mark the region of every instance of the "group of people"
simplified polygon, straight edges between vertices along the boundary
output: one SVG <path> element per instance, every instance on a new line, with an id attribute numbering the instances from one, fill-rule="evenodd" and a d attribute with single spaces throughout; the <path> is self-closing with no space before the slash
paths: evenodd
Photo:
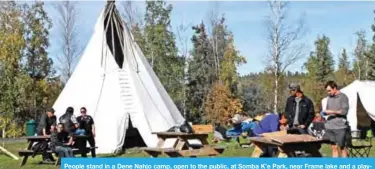
<path id="1" fill-rule="evenodd" d="M 328 94 L 326 106 L 322 107 L 322 111 L 315 111 L 313 101 L 305 95 L 298 84 L 293 84 L 289 85 L 290 97 L 287 99 L 284 113 L 267 113 L 264 111 L 260 113 L 257 117 L 249 117 L 243 116 L 250 120 L 241 119 L 239 115 L 232 117 L 229 121 L 233 128 L 226 130 L 217 123 L 215 128 L 217 136 L 228 139 L 232 136 L 244 135 L 249 136 L 257 136 L 263 133 L 268 133 L 283 130 L 287 130 L 288 133 L 309 134 L 313 134 L 309 129 L 314 128 L 315 121 L 323 125 L 325 133 L 324 132 L 323 139 L 329 140 L 332 144 L 332 157 L 338 157 L 341 150 L 341 157 L 347 157 L 347 151 L 346 147 L 350 140 L 351 133 L 350 132 L 350 127 L 346 118 L 349 108 L 349 103 L 348 98 L 345 94 L 340 92 L 337 85 L 333 80 L 326 83 L 325 88 Z"/>
<path id="2" fill-rule="evenodd" d="M 54 116 L 55 110 L 52 108 L 48 109 L 45 114 L 42 114 L 37 129 L 37 136 L 51 136 L 51 140 L 49 146 L 47 142 L 40 142 L 40 145 L 46 145 L 48 146 L 38 146 L 43 147 L 41 151 L 43 152 L 43 161 L 46 162 L 55 161 L 52 156 L 52 155 L 47 153 L 47 150 L 50 149 L 61 157 L 74 157 L 73 151 L 72 147 L 73 147 L 75 143 L 74 138 L 75 135 L 84 135 L 88 137 L 88 141 L 91 147 L 95 147 L 95 127 L 93 118 L 89 115 L 87 115 L 87 110 L 84 106 L 80 109 L 81 115 L 77 117 L 74 114 L 74 110 L 72 107 L 68 107 L 65 113 L 59 119 L 59 123 L 57 123 L 57 119 L 55 115 Z M 92 157 L 96 157 L 95 149 L 91 149 Z M 82 157 L 86 157 L 86 153 L 82 153 Z"/>
<path id="3" fill-rule="evenodd" d="M 328 81 L 325 86 L 325 89 L 328 95 L 326 105 L 321 107 L 322 110 L 318 112 L 315 112 L 313 102 L 306 96 L 302 92 L 299 85 L 290 85 L 290 90 L 291 96 L 287 100 L 285 111 L 285 115 L 288 122 L 287 129 L 296 129 L 300 131 L 300 133 L 307 134 L 308 132 L 308 128 L 314 120 L 324 122 L 325 134 L 323 135 L 323 139 L 328 140 L 332 143 L 332 157 L 339 157 L 339 151 L 341 151 L 341 157 L 348 157 L 348 152 L 346 148 L 351 138 L 351 130 L 347 119 L 347 115 L 349 110 L 349 100 L 347 96 L 338 89 L 338 85 L 333 81 Z"/>

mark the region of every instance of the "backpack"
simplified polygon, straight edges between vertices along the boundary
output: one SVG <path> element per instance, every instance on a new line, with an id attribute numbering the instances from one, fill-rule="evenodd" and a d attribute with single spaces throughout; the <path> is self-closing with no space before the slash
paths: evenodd
<path id="1" fill-rule="evenodd" d="M 42 152 L 48 150 L 48 143 L 45 141 L 40 141 L 42 142 L 37 142 L 32 148 L 33 152 L 32 157 L 36 157 L 35 156 L 38 152 Z"/>

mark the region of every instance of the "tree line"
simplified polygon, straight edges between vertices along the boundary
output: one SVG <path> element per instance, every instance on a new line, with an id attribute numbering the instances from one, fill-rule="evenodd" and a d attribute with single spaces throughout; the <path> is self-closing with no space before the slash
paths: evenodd
<path id="1" fill-rule="evenodd" d="M 140 13 L 131 1 L 120 2 L 121 6 L 120 10 L 137 43 L 163 85 L 185 118 L 194 123 L 224 122 L 226 116 L 244 112 L 251 115 L 264 110 L 283 112 L 285 101 L 288 95 L 287 85 L 292 82 L 300 83 L 304 91 L 314 102 L 317 108 L 325 94 L 322 85 L 328 80 L 335 80 L 344 87 L 355 79 L 364 80 L 375 80 L 375 36 L 372 42 L 366 42 L 364 30 L 356 33 L 358 38 L 354 54 L 355 60 L 351 62 L 345 49 L 340 54 L 338 64 L 334 63 L 334 56 L 330 50 L 330 39 L 325 35 L 319 35 L 315 42 L 315 50 L 306 53 L 305 44 L 301 42 L 306 33 L 306 29 L 303 16 L 295 22 L 286 22 L 288 10 L 288 2 L 268 1 L 269 13 L 266 27 L 269 35 L 264 38 L 269 44 L 269 53 L 264 59 L 267 63 L 263 72 L 253 73 L 243 76 L 238 75 L 237 67 L 248 62 L 236 47 L 234 43 L 235 38 L 227 24 L 227 19 L 214 8 L 209 15 L 209 21 L 203 21 L 192 24 L 181 23 L 178 27 L 171 27 L 171 13 L 173 9 L 172 5 L 160 0 L 158 1 L 146 1 L 144 13 Z M 58 14 L 55 22 L 48 16 L 43 2 L 23 3 L 9 2 L 0 2 L 0 87 L 2 91 L 0 95 L 0 128 L 7 132 L 7 137 L 16 137 L 24 134 L 26 122 L 31 119 L 37 119 L 45 108 L 52 106 L 72 73 L 83 48 L 78 39 L 79 30 L 77 24 L 79 17 L 76 3 L 70 1 L 56 2 L 54 6 Z M 51 38 L 50 31 L 53 25 L 58 28 L 59 46 L 61 50 L 57 56 L 52 56 L 49 52 Z M 288 72 L 289 67 L 305 56 L 309 56 L 304 65 L 306 72 Z M 193 30 L 193 35 L 186 35 L 187 30 Z M 52 57 L 57 57 L 57 64 L 52 61 Z M 375 32 L 375 25 L 371 28 Z M 191 42 L 192 48 L 188 47 Z"/>

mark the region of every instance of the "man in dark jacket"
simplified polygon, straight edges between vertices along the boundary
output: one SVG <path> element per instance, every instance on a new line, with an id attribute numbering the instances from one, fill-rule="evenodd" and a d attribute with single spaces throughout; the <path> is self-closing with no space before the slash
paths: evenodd
<path id="1" fill-rule="evenodd" d="M 307 129 L 310 124 L 313 120 L 315 112 L 314 111 L 314 106 L 312 101 L 306 96 L 305 96 L 301 90 L 298 85 L 294 85 L 295 88 L 291 88 L 291 90 L 295 90 L 295 96 L 290 96 L 292 97 L 288 98 L 287 103 L 285 109 L 285 114 L 287 118 L 288 122 L 288 125 L 289 129 L 296 129 L 302 134 L 307 134 Z"/>
<path id="2" fill-rule="evenodd" d="M 94 120 L 91 115 L 87 115 L 87 109 L 84 107 L 80 108 L 81 114 L 82 115 L 77 117 L 77 121 L 79 125 L 79 129 L 84 129 L 88 137 L 88 141 L 91 147 L 95 147 L 95 133 L 96 135 L 95 129 Z M 92 157 L 96 157 L 96 154 L 95 149 L 91 149 Z M 82 157 L 86 157 L 87 156 L 86 153 L 81 153 Z M 83 144 L 86 145 L 86 142 Z"/>
<path id="3" fill-rule="evenodd" d="M 54 115 L 54 111 L 55 112 L 53 108 L 51 108 L 47 110 L 46 113 L 43 113 L 40 119 L 37 129 L 37 135 L 40 136 L 49 136 L 51 133 L 51 127 L 56 125 L 56 116 Z M 47 146 L 42 146 L 41 150 L 38 151 L 42 151 L 43 161 L 49 163 L 47 162 L 55 161 L 52 155 L 47 153 Z M 38 143 L 41 144 L 47 144 L 46 142 L 42 141 Z"/>
<path id="4" fill-rule="evenodd" d="M 46 113 L 43 113 L 40 119 L 37 129 L 37 135 L 42 136 L 46 136 L 51 134 L 51 127 L 52 125 L 56 125 L 56 116 L 54 115 L 54 111 L 55 112 L 53 108 L 51 108 L 47 110 Z"/>

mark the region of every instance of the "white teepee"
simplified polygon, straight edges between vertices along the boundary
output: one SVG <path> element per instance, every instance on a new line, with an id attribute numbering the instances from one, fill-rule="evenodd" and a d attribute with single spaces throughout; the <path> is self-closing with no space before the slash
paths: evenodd
<path id="1" fill-rule="evenodd" d="M 150 132 L 165 131 L 173 126 L 180 125 L 185 120 L 162 85 L 138 46 L 135 42 L 130 32 L 120 17 L 114 2 L 109 2 L 101 14 L 95 26 L 94 32 L 85 50 L 72 75 L 56 101 L 53 107 L 55 109 L 57 118 L 64 114 L 67 107 L 73 107 L 75 110 L 74 115 L 79 116 L 81 107 L 86 107 L 88 115 L 91 115 L 94 119 L 96 130 L 96 146 L 98 146 L 97 153 L 112 153 L 118 150 L 123 146 L 130 118 L 134 127 L 137 128 L 143 140 L 147 146 L 156 146 L 157 142 L 157 137 Z"/>

